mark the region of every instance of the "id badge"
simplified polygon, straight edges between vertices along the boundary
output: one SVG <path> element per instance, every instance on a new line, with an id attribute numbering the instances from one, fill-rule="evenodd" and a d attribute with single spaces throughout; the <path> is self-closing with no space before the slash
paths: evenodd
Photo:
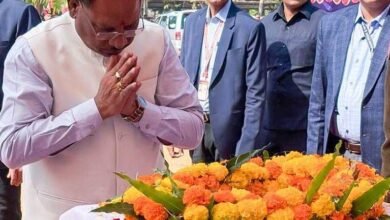
<path id="1" fill-rule="evenodd" d="M 201 101 L 206 101 L 208 99 L 209 91 L 209 82 L 207 81 L 201 80 L 199 84 L 198 93 L 198 99 Z"/>

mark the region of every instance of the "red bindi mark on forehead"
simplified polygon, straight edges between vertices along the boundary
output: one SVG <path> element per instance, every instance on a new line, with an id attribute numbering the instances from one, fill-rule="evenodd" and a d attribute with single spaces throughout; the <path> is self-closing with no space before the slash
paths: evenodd
<path id="1" fill-rule="evenodd" d="M 125 21 L 121 21 L 120 24 L 122 26 L 126 26 L 126 22 Z"/>

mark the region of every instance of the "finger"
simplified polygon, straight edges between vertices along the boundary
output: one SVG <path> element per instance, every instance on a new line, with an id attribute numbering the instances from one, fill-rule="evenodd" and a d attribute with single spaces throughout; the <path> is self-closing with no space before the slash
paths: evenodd
<path id="1" fill-rule="evenodd" d="M 106 67 L 107 72 L 111 72 L 109 71 L 119 62 L 120 56 L 116 55 L 112 55 L 114 56 L 110 56 L 108 61 L 107 68 Z"/>
<path id="2" fill-rule="evenodd" d="M 137 65 L 137 57 L 135 56 L 130 56 L 126 61 L 120 68 L 118 71 L 121 75 L 121 77 L 125 77 L 132 69 L 134 67 Z"/>
<path id="3" fill-rule="evenodd" d="M 121 55 L 119 60 L 110 71 L 106 72 L 109 74 L 114 75 L 127 60 L 130 56 L 132 54 L 124 53 L 125 54 Z"/>
<path id="4" fill-rule="evenodd" d="M 122 82 L 125 86 L 128 85 L 137 80 L 138 77 L 140 72 L 140 68 L 141 67 L 137 66 L 133 68 L 122 78 Z"/>
<path id="5" fill-rule="evenodd" d="M 124 100 L 128 100 L 129 96 L 134 95 L 135 95 L 141 86 L 141 83 L 139 82 L 134 82 L 132 83 L 125 88 L 124 89 L 121 93 L 121 96 Z"/>

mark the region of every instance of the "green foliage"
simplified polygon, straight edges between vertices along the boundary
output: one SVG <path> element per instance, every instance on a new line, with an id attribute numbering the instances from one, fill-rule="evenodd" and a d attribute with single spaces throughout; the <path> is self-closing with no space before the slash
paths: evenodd
<path id="1" fill-rule="evenodd" d="M 98 212 L 111 213 L 115 212 L 121 214 L 136 216 L 133 206 L 125 202 L 120 202 L 116 203 L 109 203 L 105 205 L 95 209 L 90 212 Z"/>
<path id="2" fill-rule="evenodd" d="M 312 201 L 315 194 L 319 189 L 326 179 L 326 178 L 329 173 L 334 167 L 336 158 L 339 154 L 339 150 L 341 146 L 341 144 L 338 144 L 336 147 L 336 151 L 337 152 L 333 153 L 333 158 L 327 164 L 312 181 L 307 192 L 305 202 L 307 203 L 305 204 L 310 204 Z"/>
<path id="3" fill-rule="evenodd" d="M 262 149 L 259 149 L 234 157 L 227 162 L 226 166 L 230 173 L 231 173 L 235 170 L 241 167 L 241 165 L 248 161 L 253 157 L 262 151 Z"/>
<path id="4" fill-rule="evenodd" d="M 351 213 L 352 211 L 353 216 L 358 216 L 362 214 L 371 208 L 390 188 L 390 178 L 387 178 L 373 186 L 373 187 L 358 198 L 352 202 L 352 208 Z"/>
<path id="5" fill-rule="evenodd" d="M 183 212 L 185 208 L 181 198 L 178 198 L 171 195 L 167 193 L 159 191 L 153 188 L 153 187 L 136 180 L 134 180 L 127 176 L 123 174 L 119 173 L 114 173 L 118 176 L 129 183 L 139 191 L 152 200 L 163 205 L 169 212 L 175 214 L 175 215 L 179 214 Z"/>

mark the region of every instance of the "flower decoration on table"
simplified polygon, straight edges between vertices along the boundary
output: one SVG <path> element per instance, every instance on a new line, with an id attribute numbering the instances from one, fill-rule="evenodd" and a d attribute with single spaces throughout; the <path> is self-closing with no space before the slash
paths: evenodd
<path id="1" fill-rule="evenodd" d="M 378 219 L 384 216 L 384 210 L 382 206 L 386 192 L 390 187 L 390 179 L 385 179 L 377 174 L 374 169 L 365 164 L 349 160 L 338 155 L 338 150 L 333 154 L 321 155 L 304 155 L 298 152 L 291 152 L 283 156 L 275 156 L 270 159 L 266 151 L 261 157 L 257 156 L 261 150 L 257 150 L 239 156 L 227 161 L 208 164 L 200 163 L 183 168 L 175 173 L 171 173 L 168 166 L 166 171 L 132 179 L 121 173 L 115 173 L 120 177 L 129 182 L 130 186 L 122 196 L 103 203 L 93 212 L 116 212 L 125 214 L 127 220 L 134 219 L 157 220 L 173 219 L 196 220 L 256 220 L 260 219 L 277 220 L 289 220 L 324 219 L 340 220 L 347 219 Z"/>

